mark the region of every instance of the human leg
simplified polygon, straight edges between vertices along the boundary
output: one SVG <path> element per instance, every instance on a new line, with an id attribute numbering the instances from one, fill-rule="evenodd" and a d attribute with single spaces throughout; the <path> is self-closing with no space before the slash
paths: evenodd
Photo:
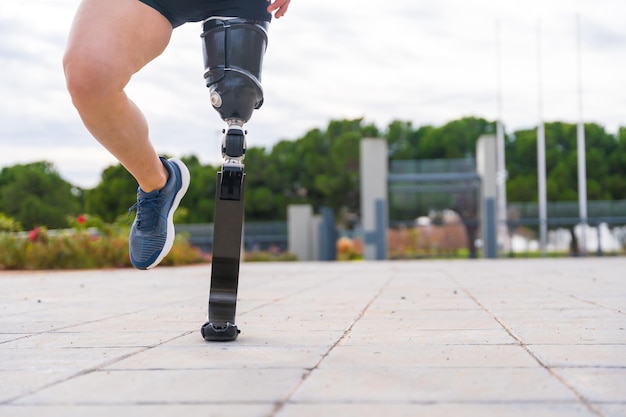
<path id="1" fill-rule="evenodd" d="M 165 17 L 154 9 L 137 0 L 83 0 L 78 10 L 70 33 L 64 64 L 67 83 L 73 102 L 86 126 L 96 139 L 117 158 L 136 179 L 139 184 L 137 203 L 133 207 L 137 212 L 129 237 L 129 251 L 132 264 L 139 269 L 148 269 L 157 265 L 170 251 L 174 238 L 173 215 L 189 185 L 189 172 L 181 161 L 160 159 L 149 140 L 147 123 L 142 113 L 126 95 L 124 89 L 132 75 L 161 53 L 168 44 L 172 31 L 172 25 Z"/>
<path id="2" fill-rule="evenodd" d="M 166 182 L 168 173 L 149 140 L 147 123 L 141 111 L 125 94 L 124 89 L 133 74 L 163 52 L 169 41 L 173 27 L 159 12 L 136 0 L 83 0 L 76 14 L 68 40 L 64 63 L 67 85 L 73 101 L 85 125 L 92 134 L 137 180 L 141 188 L 147 192 L 162 188 Z"/>

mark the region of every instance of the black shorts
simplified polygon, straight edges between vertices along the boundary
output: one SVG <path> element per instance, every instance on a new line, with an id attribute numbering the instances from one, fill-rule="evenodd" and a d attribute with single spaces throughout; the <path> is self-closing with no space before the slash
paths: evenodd
<path id="1" fill-rule="evenodd" d="M 139 0 L 158 11 L 169 20 L 174 28 L 188 22 L 198 22 L 214 16 L 229 17 L 237 17 L 265 21 L 271 21 L 271 14 L 266 11 L 269 4 L 267 0 Z"/>

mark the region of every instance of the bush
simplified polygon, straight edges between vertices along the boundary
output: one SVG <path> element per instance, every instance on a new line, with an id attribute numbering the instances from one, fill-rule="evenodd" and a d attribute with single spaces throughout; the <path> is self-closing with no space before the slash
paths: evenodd
<path id="1" fill-rule="evenodd" d="M 297 261 L 297 256 L 293 254 L 285 252 L 281 253 L 276 252 L 272 251 L 255 251 L 246 253 L 244 259 L 247 262 L 278 262 Z"/>
<path id="2" fill-rule="evenodd" d="M 17 232 L 22 230 L 21 224 L 15 219 L 8 216 L 3 213 L 0 213 L 0 232 Z"/>
<path id="3" fill-rule="evenodd" d="M 64 269 L 125 268 L 131 267 L 128 248 L 128 236 L 131 222 L 127 216 L 120 216 L 115 223 L 106 223 L 97 216 L 84 214 L 66 219 L 72 229 L 50 230 L 44 227 L 38 227 L 27 232 L 16 233 L 15 227 L 20 225 L 9 220 L 5 223 L 11 226 L 5 231 L 1 228 L 3 219 L 0 213 L 0 270 L 41 270 Z M 159 265 L 168 266 L 179 266 L 210 262 L 211 256 L 190 245 L 185 236 L 178 233 L 170 252 Z M 246 253 L 245 260 L 255 262 L 284 261 L 294 261 L 298 258 L 294 255 L 273 249 L 266 252 L 256 252 Z"/>
<path id="4" fill-rule="evenodd" d="M 210 255 L 203 254 L 201 250 L 189 244 L 186 238 L 178 234 L 175 239 L 174 244 L 170 252 L 163 260 L 160 265 L 169 266 L 180 266 L 201 263 L 208 263 L 211 259 Z"/>
<path id="5" fill-rule="evenodd" d="M 0 232 L 0 269 L 20 270 L 71 269 L 116 268 L 131 267 L 128 250 L 128 227 L 121 227 L 113 225 L 108 225 L 104 228 L 104 233 L 95 227 L 87 228 L 80 227 L 59 231 L 49 231 L 45 228 L 35 228 L 29 232 L 20 234 Z M 177 237 L 172 250 L 164 260 L 161 265 L 183 265 L 206 262 L 206 258 L 201 255 L 200 251 L 192 247 L 183 237 Z"/>

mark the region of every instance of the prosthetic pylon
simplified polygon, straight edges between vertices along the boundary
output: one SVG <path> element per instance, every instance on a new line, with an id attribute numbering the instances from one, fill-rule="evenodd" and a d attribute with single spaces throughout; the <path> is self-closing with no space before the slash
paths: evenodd
<path id="1" fill-rule="evenodd" d="M 264 100 L 260 80 L 262 62 L 267 43 L 267 29 L 268 23 L 237 18 L 210 18 L 203 23 L 205 77 L 213 106 L 227 124 L 222 144 L 223 166 L 218 174 L 215 201 L 214 232 L 213 251 L 208 311 L 208 321 L 201 328 L 202 336 L 208 341 L 234 341 L 240 332 L 236 325 L 235 320 L 243 228 L 245 171 L 243 162 L 246 148 L 246 132 L 243 126 L 250 118 L 254 109 L 258 109 Z"/>

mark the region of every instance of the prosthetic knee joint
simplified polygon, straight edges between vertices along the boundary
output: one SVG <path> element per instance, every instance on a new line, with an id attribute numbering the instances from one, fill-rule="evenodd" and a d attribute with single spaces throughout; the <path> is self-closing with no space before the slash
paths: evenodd
<path id="1" fill-rule="evenodd" d="M 210 91 L 211 104 L 227 124 L 222 144 L 223 166 L 217 177 L 212 266 L 208 316 L 209 320 L 202 328 L 202 336 L 209 341 L 225 341 L 234 340 L 239 332 L 235 324 L 235 315 L 242 236 L 244 206 L 243 199 L 245 174 L 243 162 L 246 146 L 246 132 L 242 127 L 250 118 L 254 110 L 263 104 L 263 92 L 260 82 L 263 57 L 267 44 L 267 33 L 268 23 L 238 18 L 211 18 L 204 22 L 203 27 L 205 74 L 206 84 Z"/>

